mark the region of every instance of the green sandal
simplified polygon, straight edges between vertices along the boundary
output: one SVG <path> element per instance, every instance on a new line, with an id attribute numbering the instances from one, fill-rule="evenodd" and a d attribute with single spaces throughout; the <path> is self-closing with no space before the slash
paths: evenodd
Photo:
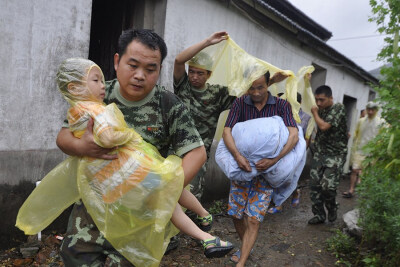
<path id="1" fill-rule="evenodd" d="M 197 216 L 196 219 L 196 223 L 201 230 L 205 232 L 209 232 L 211 230 L 213 222 L 213 216 L 210 214 L 204 217 L 201 217 Z M 207 225 L 203 225 L 206 223 L 208 223 Z"/>
<path id="2" fill-rule="evenodd" d="M 219 237 L 215 237 L 210 239 L 204 240 L 202 240 L 201 243 L 203 245 L 204 251 L 204 255 L 208 258 L 218 258 L 223 257 L 231 251 L 234 247 L 230 242 L 226 241 L 227 244 L 225 246 L 221 244 L 221 241 Z"/>

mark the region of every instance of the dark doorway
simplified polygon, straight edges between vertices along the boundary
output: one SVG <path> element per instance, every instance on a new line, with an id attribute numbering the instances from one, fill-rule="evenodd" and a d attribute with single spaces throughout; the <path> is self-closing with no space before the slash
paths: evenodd
<path id="1" fill-rule="evenodd" d="M 376 92 L 371 90 L 369 92 L 368 101 L 371 101 L 375 99 L 376 97 Z"/>
<path id="2" fill-rule="evenodd" d="M 135 0 L 120 0 L 116 1 L 102 0 L 93 0 L 92 5 L 91 34 L 90 36 L 89 59 L 98 64 L 102 68 L 106 81 L 115 78 L 115 72 L 113 64 L 113 57 L 117 49 L 118 39 L 122 31 L 132 27 L 133 25 L 133 16 L 135 8 Z"/>
<path id="3" fill-rule="evenodd" d="M 356 114 L 355 113 L 358 115 L 356 107 L 357 101 L 357 99 L 346 95 L 344 95 L 343 100 L 343 104 L 345 107 L 347 119 L 347 130 L 350 131 L 351 129 L 352 121 Z"/>

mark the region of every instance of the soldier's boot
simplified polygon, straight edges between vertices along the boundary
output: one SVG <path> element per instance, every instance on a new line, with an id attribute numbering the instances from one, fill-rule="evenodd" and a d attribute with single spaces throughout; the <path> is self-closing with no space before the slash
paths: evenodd
<path id="1" fill-rule="evenodd" d="M 324 223 L 326 218 L 326 215 L 323 202 L 323 196 L 321 195 L 320 188 L 316 186 L 311 186 L 310 195 L 311 200 L 312 204 L 312 211 L 314 215 L 314 217 L 309 220 L 308 223 L 312 225 Z"/>
<path id="2" fill-rule="evenodd" d="M 325 210 L 322 203 L 317 203 L 319 204 L 313 204 L 312 207 L 312 211 L 314 215 L 314 217 L 309 220 L 308 223 L 312 225 L 324 223 L 326 219 L 326 215 Z"/>
<path id="3" fill-rule="evenodd" d="M 328 221 L 330 222 L 334 222 L 337 218 L 337 210 L 338 208 L 337 207 L 329 210 L 328 211 Z"/>
<path id="4" fill-rule="evenodd" d="M 327 194 L 325 196 L 325 207 L 327 208 L 328 212 L 328 221 L 330 222 L 334 222 L 337 218 L 337 212 L 339 204 L 336 201 L 336 190 L 328 190 Z"/>

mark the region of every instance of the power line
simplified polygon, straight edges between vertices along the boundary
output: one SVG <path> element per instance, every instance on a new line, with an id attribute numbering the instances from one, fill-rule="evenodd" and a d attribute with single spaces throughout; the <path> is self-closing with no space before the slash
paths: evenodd
<path id="1" fill-rule="evenodd" d="M 366 58 L 370 58 L 375 57 L 376 59 L 377 55 L 371 55 L 369 56 L 358 56 L 350 57 L 348 58 L 355 59 Z"/>
<path id="2" fill-rule="evenodd" d="M 382 37 L 388 35 L 386 34 L 379 34 L 375 35 L 371 35 L 359 36 L 351 37 L 343 38 L 328 40 L 328 42 L 331 41 L 341 41 L 345 40 L 358 39 L 370 38 L 375 37 Z"/>

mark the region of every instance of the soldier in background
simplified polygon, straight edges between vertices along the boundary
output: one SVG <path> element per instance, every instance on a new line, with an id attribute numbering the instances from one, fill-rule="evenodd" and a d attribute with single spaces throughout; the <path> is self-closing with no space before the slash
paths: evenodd
<path id="1" fill-rule="evenodd" d="M 317 88 L 315 92 L 315 98 L 317 106 L 313 106 L 311 111 L 317 125 L 317 132 L 314 145 L 315 149 L 311 165 L 310 178 L 311 176 L 310 187 L 310 194 L 312 205 L 312 211 L 315 216 L 307 222 L 312 225 L 326 222 L 326 217 L 325 206 L 328 212 L 328 220 L 331 222 L 336 221 L 338 205 L 336 201 L 336 191 L 345 161 L 347 153 L 347 145 L 348 139 L 346 114 L 343 104 L 337 103 L 333 104 L 332 89 L 328 86 L 324 85 Z"/>
<path id="2" fill-rule="evenodd" d="M 196 127 L 204 143 L 208 159 L 219 116 L 221 112 L 230 108 L 232 103 L 237 97 L 230 96 L 227 87 L 219 85 L 212 85 L 207 82 L 212 73 L 213 61 L 209 55 L 200 51 L 209 46 L 214 45 L 228 38 L 228 32 L 221 31 L 214 33 L 202 41 L 187 48 L 177 55 L 175 59 L 173 76 L 174 80 L 174 91 L 184 103 L 187 108 L 190 112 Z M 204 189 L 206 169 L 205 163 L 191 183 L 191 192 L 200 200 Z M 201 221 L 199 226 L 210 223 L 211 218 L 197 218 Z M 186 74 L 185 66 L 186 61 L 190 65 Z"/>

